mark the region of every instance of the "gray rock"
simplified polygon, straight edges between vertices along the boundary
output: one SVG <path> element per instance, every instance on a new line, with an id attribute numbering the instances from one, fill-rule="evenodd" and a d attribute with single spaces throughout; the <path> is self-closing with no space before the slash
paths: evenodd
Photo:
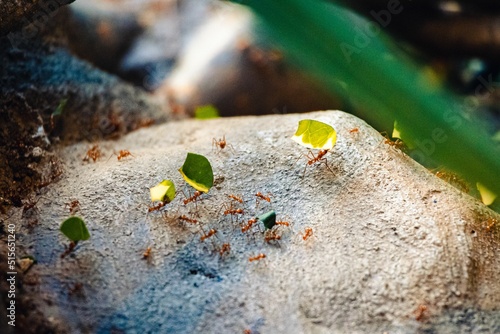
<path id="1" fill-rule="evenodd" d="M 499 225 L 487 230 L 485 220 L 499 216 L 474 199 L 439 179 L 401 152 L 383 143 L 383 138 L 363 121 L 339 111 L 298 115 L 249 117 L 203 121 L 190 120 L 141 129 L 117 141 L 99 143 L 107 155 L 124 148 L 134 155 L 121 160 L 104 158 L 95 163 L 83 163 L 82 158 L 89 146 L 82 143 L 60 149 L 66 170 L 61 181 L 51 185 L 38 203 L 39 224 L 30 231 L 24 222 L 19 224 L 17 257 L 32 254 L 39 262 L 26 273 L 26 279 L 39 280 L 39 285 L 25 287 L 43 313 L 57 325 L 65 324 L 70 332 L 235 333 L 248 329 L 255 333 L 453 333 L 462 332 L 491 333 L 500 331 L 500 288 Z M 309 166 L 303 175 L 306 150 L 291 140 L 299 119 L 317 119 L 333 125 L 339 134 L 337 144 L 327 156 L 330 171 L 322 164 Z M 206 155 L 212 163 L 217 184 L 200 201 L 183 206 L 183 192 L 190 195 L 178 171 L 188 151 Z M 256 226 L 253 232 L 242 233 L 236 219 L 223 215 L 229 194 L 243 196 L 245 214 L 240 223 L 273 208 L 279 217 L 293 223 L 290 228 L 280 227 L 281 241 L 267 244 Z M 79 244 L 73 255 L 60 259 L 67 241 L 57 229 L 69 213 L 66 203 L 76 199 L 81 203 L 79 215 L 86 219 L 92 238 Z M 150 188 L 165 178 L 174 180 L 179 192 L 178 197 L 162 212 L 148 212 Z M 201 230 L 218 229 L 217 235 L 201 243 L 199 226 L 180 222 L 177 217 L 184 214 L 203 222 Z M 224 136 L 234 149 L 213 150 L 212 139 Z M 257 208 L 255 193 L 271 194 L 271 204 L 261 200 Z M 231 252 L 221 257 L 218 253 L 223 243 L 231 243 Z M 305 241 L 301 235 L 307 227 L 312 228 L 314 235 Z M 249 257 L 261 253 L 267 254 L 262 261 L 249 262 Z M 146 261 L 142 255 L 148 246 L 153 250 Z M 21 212 L 13 211 L 12 220 L 20 219 Z"/>

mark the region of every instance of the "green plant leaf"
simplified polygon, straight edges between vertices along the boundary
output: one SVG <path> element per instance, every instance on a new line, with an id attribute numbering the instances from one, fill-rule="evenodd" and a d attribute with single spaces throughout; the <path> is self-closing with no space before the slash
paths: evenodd
<path id="1" fill-rule="evenodd" d="M 271 229 L 276 223 L 276 214 L 274 210 L 272 210 L 268 212 L 261 215 L 257 217 L 259 219 L 258 220 L 262 221 L 266 229 Z"/>
<path id="2" fill-rule="evenodd" d="M 211 105 L 205 105 L 203 106 L 198 106 L 195 110 L 195 118 L 198 119 L 209 119 L 221 117 L 218 110 L 215 106 Z"/>
<path id="3" fill-rule="evenodd" d="M 60 229 L 62 233 L 72 241 L 77 242 L 81 240 L 87 240 L 90 238 L 90 234 L 84 222 L 80 217 L 72 216 L 65 220 L 61 225 Z"/>
<path id="4" fill-rule="evenodd" d="M 309 148 L 329 150 L 335 145 L 336 141 L 336 132 L 333 127 L 325 123 L 319 121 L 307 119 L 299 121 L 299 125 L 297 130 L 292 139 L 293 140 L 301 145 Z"/>
<path id="5" fill-rule="evenodd" d="M 479 182 L 487 186 L 495 193 L 500 194 L 500 147 L 484 129 L 484 124 L 469 116 L 478 107 L 464 102 L 463 98 L 451 93 L 447 88 L 436 84 L 403 49 L 382 31 L 376 32 L 367 27 L 377 26 L 375 20 L 359 16 L 331 1 L 275 0 L 268 1 L 256 0 L 247 0 L 242 3 L 251 7 L 266 23 L 275 40 L 282 45 L 286 56 L 309 74 L 321 80 L 323 87 L 345 102 L 346 108 L 379 129 L 389 129 L 396 118 L 406 146 L 418 148 L 410 154 L 414 159 L 429 166 L 443 165 L 460 173 L 471 183 Z M 358 2 L 342 0 L 353 6 Z"/>
<path id="6" fill-rule="evenodd" d="M 57 116 L 63 115 L 62 114 L 64 109 L 66 105 L 68 100 L 66 99 L 62 99 L 56 109 L 51 115 L 52 117 Z"/>
<path id="7" fill-rule="evenodd" d="M 168 203 L 172 201 L 175 197 L 176 193 L 176 191 L 174 183 L 170 180 L 164 180 L 157 185 L 151 188 L 150 189 L 151 202 L 159 201 L 164 202 L 166 201 Z"/>
<path id="8" fill-rule="evenodd" d="M 186 182 L 194 188 L 199 191 L 207 193 L 213 185 L 213 172 L 212 167 L 210 163 L 207 158 L 201 155 L 193 153 L 188 153 L 185 161 L 183 165 L 179 170 L 183 177 Z"/>

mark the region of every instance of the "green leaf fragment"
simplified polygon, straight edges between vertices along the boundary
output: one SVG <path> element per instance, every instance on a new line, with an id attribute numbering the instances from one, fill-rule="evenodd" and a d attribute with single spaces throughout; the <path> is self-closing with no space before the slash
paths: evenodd
<path id="1" fill-rule="evenodd" d="M 481 197 L 482 202 L 486 205 L 488 206 L 492 204 L 498 196 L 493 192 L 485 186 L 478 182 L 477 181 L 476 185 Z"/>
<path id="2" fill-rule="evenodd" d="M 198 106 L 195 110 L 195 118 L 198 119 L 209 119 L 221 117 L 218 110 L 215 106 L 211 105 L 205 105 L 203 106 Z"/>
<path id="3" fill-rule="evenodd" d="M 303 146 L 314 149 L 318 149 L 329 150 L 333 148 L 336 142 L 336 132 L 333 127 L 325 123 L 319 121 L 307 119 L 299 121 L 299 125 L 297 131 L 291 139 Z"/>
<path id="4" fill-rule="evenodd" d="M 276 223 L 276 214 L 274 210 L 272 210 L 268 212 L 261 215 L 257 217 L 264 225 L 266 229 L 271 229 Z"/>
<path id="5" fill-rule="evenodd" d="M 170 180 L 164 180 L 161 182 L 157 185 L 151 188 L 150 187 L 150 191 L 151 201 L 153 202 L 158 201 L 170 203 L 175 197 L 176 193 L 175 184 Z"/>
<path id="6" fill-rule="evenodd" d="M 186 182 L 190 185 L 197 190 L 202 192 L 207 193 L 213 185 L 213 172 L 212 167 L 210 163 L 207 158 L 201 155 L 193 153 L 188 153 L 185 161 L 183 165 L 179 170 L 183 177 Z"/>
<path id="7" fill-rule="evenodd" d="M 62 99 L 54 112 L 53 112 L 51 116 L 54 117 L 54 116 L 58 116 L 62 115 L 62 113 L 66 105 L 68 100 L 66 99 Z"/>
<path id="8" fill-rule="evenodd" d="M 90 234 L 83 220 L 78 217 L 74 216 L 65 220 L 61 225 L 60 229 L 62 233 L 72 241 L 77 242 L 81 240 L 87 240 L 90 238 Z"/>

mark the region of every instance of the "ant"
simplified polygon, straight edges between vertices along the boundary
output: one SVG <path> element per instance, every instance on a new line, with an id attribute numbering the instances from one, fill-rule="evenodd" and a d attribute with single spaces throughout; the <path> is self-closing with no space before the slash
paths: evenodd
<path id="1" fill-rule="evenodd" d="M 157 211 L 164 207 L 164 206 L 169 203 L 167 201 L 163 201 L 158 204 L 152 207 L 150 207 L 148 208 L 148 212 Z"/>
<path id="2" fill-rule="evenodd" d="M 252 331 L 250 329 L 246 329 L 242 332 L 245 334 L 252 334 Z"/>
<path id="3" fill-rule="evenodd" d="M 181 219 L 179 220 L 183 221 L 193 224 L 197 224 L 198 222 L 198 220 L 190 218 L 185 215 L 181 215 L 183 216 L 179 216 L 178 219 Z"/>
<path id="4" fill-rule="evenodd" d="M 438 177 L 452 185 L 458 188 L 463 192 L 467 193 L 469 192 L 469 188 L 467 184 L 467 183 L 454 173 L 446 171 L 438 171 L 434 174 Z"/>
<path id="5" fill-rule="evenodd" d="M 305 176 L 305 172 L 308 166 L 310 166 L 318 162 L 323 162 L 329 171 L 333 174 L 334 174 L 333 170 L 329 167 L 327 160 L 324 156 L 330 151 L 327 149 L 323 149 L 321 150 L 320 150 L 316 156 L 315 156 L 313 152 L 309 150 L 307 154 L 305 156 L 308 160 L 304 169 L 303 173 L 303 177 Z"/>
<path id="6" fill-rule="evenodd" d="M 265 241 L 268 243 L 270 243 L 270 241 L 276 241 L 281 240 L 281 236 L 279 235 L 274 231 L 267 233 L 266 232 Z"/>
<path id="7" fill-rule="evenodd" d="M 219 253 L 221 257 L 225 254 L 230 252 L 231 248 L 229 243 L 224 243 L 219 251 Z"/>
<path id="8" fill-rule="evenodd" d="M 307 229 L 306 227 L 304 233 L 302 237 L 304 241 L 306 240 L 313 235 L 313 231 L 312 228 L 307 227 Z"/>
<path id="9" fill-rule="evenodd" d="M 415 320 L 420 321 L 424 319 L 426 311 L 427 311 L 428 307 L 424 305 L 419 305 L 416 311 L 415 312 Z"/>
<path id="10" fill-rule="evenodd" d="M 211 237 L 217 233 L 217 230 L 216 229 L 213 229 L 209 230 L 209 232 L 205 234 L 200 237 L 200 241 L 202 242 L 207 239 Z"/>
<path id="11" fill-rule="evenodd" d="M 243 203 L 243 199 L 242 198 L 235 195 L 230 195 L 232 194 L 228 195 L 228 197 L 235 201 L 236 201 L 242 204 Z"/>
<path id="12" fill-rule="evenodd" d="M 29 214 L 31 215 L 30 210 L 33 209 L 34 214 L 38 213 L 38 209 L 36 206 L 41 197 L 40 197 L 37 199 L 31 198 L 29 199 L 25 202 L 23 202 L 23 209 L 22 214 L 23 218 Z"/>
<path id="13" fill-rule="evenodd" d="M 65 245 L 66 250 L 61 255 L 60 257 L 63 258 L 69 254 L 76 248 L 77 244 L 77 242 L 71 241 L 68 246 Z"/>
<path id="14" fill-rule="evenodd" d="M 87 162 L 90 159 L 92 159 L 94 163 L 95 162 L 102 156 L 102 153 L 98 145 L 94 145 L 91 149 L 89 149 L 83 159 L 83 161 Z"/>
<path id="15" fill-rule="evenodd" d="M 70 214 L 74 214 L 76 212 L 80 210 L 80 202 L 78 200 L 74 200 L 66 204 L 69 208 L 69 210 Z"/>
<path id="16" fill-rule="evenodd" d="M 349 133 L 353 134 L 354 133 L 359 133 L 359 128 L 356 127 L 354 128 L 350 130 L 349 129 Z"/>
<path id="17" fill-rule="evenodd" d="M 494 226 L 498 223 L 498 220 L 497 220 L 493 218 L 489 218 L 483 223 L 487 223 L 486 231 L 489 232 L 491 231 Z"/>
<path id="18" fill-rule="evenodd" d="M 147 259 L 150 258 L 152 249 L 151 247 L 146 247 L 148 248 L 144 251 L 143 255 L 143 259 Z"/>
<path id="19" fill-rule="evenodd" d="M 253 218 L 249 220 L 248 219 L 247 225 L 243 226 L 241 229 L 242 233 L 244 233 L 250 229 L 256 222 L 257 224 L 258 219 L 257 218 Z"/>
<path id="20" fill-rule="evenodd" d="M 223 138 L 218 140 L 215 138 L 213 138 L 212 143 L 212 147 L 215 148 L 219 148 L 219 151 L 217 152 L 220 152 L 225 149 L 224 148 L 228 147 L 229 148 L 233 151 L 235 151 L 232 145 L 228 143 L 227 142 L 224 134 L 223 137 Z"/>
<path id="21" fill-rule="evenodd" d="M 186 205 L 191 202 L 196 202 L 198 197 L 200 197 L 203 193 L 200 191 L 195 191 L 192 197 L 187 198 L 183 201 L 184 205 Z"/>
<path id="22" fill-rule="evenodd" d="M 108 160 L 114 155 L 118 156 L 117 157 L 117 160 L 120 161 L 125 158 L 129 156 L 133 156 L 131 157 L 135 156 L 131 154 L 130 151 L 126 150 L 121 150 L 117 153 L 119 154 L 113 153 Z"/>
<path id="23" fill-rule="evenodd" d="M 271 201 L 270 196 L 273 194 L 268 193 L 268 196 L 263 195 L 261 192 L 257 192 L 255 195 L 257 198 L 257 200 L 262 199 L 260 200 L 264 200 L 270 203 Z"/>
<path id="24" fill-rule="evenodd" d="M 252 257 L 249 257 L 249 262 L 256 261 L 266 258 L 266 255 L 262 253 L 261 253 L 257 255 Z"/>
<path id="25" fill-rule="evenodd" d="M 240 208 L 233 208 L 232 203 L 228 203 L 230 204 L 223 204 L 222 209 L 224 209 L 223 214 L 227 216 L 227 215 L 231 215 L 231 222 L 233 222 L 233 216 L 238 215 L 242 215 L 244 214 L 244 210 Z"/>
<path id="26" fill-rule="evenodd" d="M 224 215 L 235 215 L 240 214 L 240 215 L 244 214 L 244 210 L 240 208 L 236 209 L 229 208 L 224 211 Z"/>
<path id="27" fill-rule="evenodd" d="M 381 134 L 384 138 L 384 144 L 386 144 L 390 146 L 400 150 L 401 152 L 405 149 L 405 145 L 403 141 L 401 139 L 397 138 L 396 140 L 392 140 L 388 135 L 387 132 L 382 132 Z"/>
<path id="28" fill-rule="evenodd" d="M 276 224 L 274 225 L 278 225 L 290 227 L 290 223 L 286 221 L 278 221 L 274 223 Z"/>

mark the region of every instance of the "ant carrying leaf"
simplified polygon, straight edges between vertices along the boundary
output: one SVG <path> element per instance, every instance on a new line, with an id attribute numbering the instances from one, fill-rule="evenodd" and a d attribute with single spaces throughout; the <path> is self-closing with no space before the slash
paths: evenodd
<path id="1" fill-rule="evenodd" d="M 323 162 L 329 170 L 333 173 L 327 162 L 325 155 L 334 147 L 337 138 L 335 129 L 331 126 L 325 123 L 318 121 L 308 119 L 299 121 L 299 125 L 297 130 L 292 139 L 293 140 L 301 145 L 310 149 L 318 149 L 320 150 L 316 156 L 310 150 L 306 156 L 307 160 L 303 175 L 305 175 L 305 171 L 307 167 L 319 162 Z"/>

